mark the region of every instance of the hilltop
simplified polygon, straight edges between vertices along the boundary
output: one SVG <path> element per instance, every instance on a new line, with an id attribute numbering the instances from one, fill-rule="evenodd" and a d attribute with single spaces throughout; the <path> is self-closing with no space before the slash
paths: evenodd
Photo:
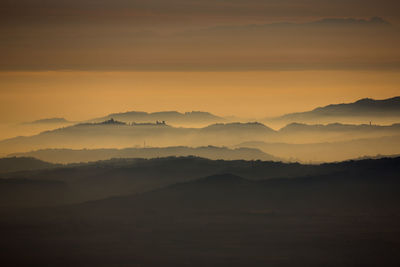
<path id="1" fill-rule="evenodd" d="M 158 147 L 177 146 L 228 146 L 236 144 L 240 142 L 244 139 L 258 140 L 275 133 L 273 130 L 259 123 L 245 123 L 217 124 L 202 128 L 186 128 L 170 126 L 163 122 L 149 123 L 127 123 L 112 119 L 101 122 L 84 123 L 43 132 L 37 135 L 22 137 L 18 137 L 0 141 L 0 150 L 4 153 L 8 154 L 12 153 L 51 148 L 68 148 L 72 149 L 93 148 L 123 148 L 135 146 L 141 147 L 146 146 Z"/>
<path id="2" fill-rule="evenodd" d="M 303 112 L 291 113 L 277 117 L 264 119 L 267 122 L 280 122 L 289 123 L 293 122 L 320 123 L 339 122 L 353 119 L 354 120 L 361 120 L 368 122 L 371 120 L 382 120 L 389 118 L 400 117 L 400 97 L 387 98 L 389 99 L 378 100 L 366 98 L 350 103 L 333 104 L 322 107 L 318 107 L 310 111 Z"/>
<path id="3" fill-rule="evenodd" d="M 33 157 L 44 161 L 56 163 L 72 163 L 87 162 L 117 158 L 153 158 L 175 156 L 179 157 L 186 156 L 193 156 L 217 160 L 219 159 L 226 160 L 270 160 L 279 161 L 280 159 L 254 148 L 244 148 L 244 147 L 233 149 L 225 147 L 206 146 L 204 147 L 192 147 L 176 146 L 178 147 L 173 147 L 155 148 L 157 147 L 139 148 L 109 149 L 83 149 L 79 150 L 67 149 L 49 149 L 39 150 L 23 153 L 18 153 L 12 154 L 9 156 L 26 157 Z"/>
<path id="4" fill-rule="evenodd" d="M 68 124 L 73 123 L 73 122 L 66 120 L 68 119 L 57 117 L 53 117 L 55 118 L 46 118 L 24 123 L 22 123 L 27 125 L 31 124 Z"/>
<path id="5" fill-rule="evenodd" d="M 145 112 L 137 111 L 127 111 L 129 112 L 117 113 L 113 113 L 102 117 L 89 120 L 89 122 L 101 122 L 113 118 L 113 119 L 128 123 L 136 122 L 137 123 L 142 123 L 154 121 L 164 121 L 169 124 L 174 125 L 182 125 L 180 126 L 188 125 L 192 126 L 195 125 L 199 125 L 210 124 L 218 122 L 223 122 L 226 120 L 223 118 L 215 115 L 208 112 L 196 111 L 182 113 L 175 111 L 166 111 L 149 113 Z"/>

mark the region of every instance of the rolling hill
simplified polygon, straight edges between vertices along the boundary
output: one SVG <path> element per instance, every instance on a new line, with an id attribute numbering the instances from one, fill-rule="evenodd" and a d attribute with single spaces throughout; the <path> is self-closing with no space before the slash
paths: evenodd
<path id="1" fill-rule="evenodd" d="M 19 197 L 27 201 L 24 205 L 57 205 L 68 203 L 74 203 L 105 198 L 107 197 L 142 193 L 173 184 L 194 180 L 199 178 L 222 173 L 229 173 L 252 180 L 263 180 L 277 178 L 293 178 L 303 176 L 316 176 L 352 171 L 361 173 L 366 168 L 381 168 L 386 164 L 391 164 L 399 159 L 362 160 L 318 165 L 307 165 L 295 163 L 287 163 L 267 161 L 250 161 L 238 160 L 232 161 L 214 160 L 192 157 L 169 157 L 167 158 L 143 159 L 116 159 L 87 163 L 63 165 L 41 170 L 20 170 L 16 172 L 8 172 L 0 175 L 0 179 L 19 181 L 19 191 L 12 191 L 4 195 L 13 196 L 13 200 Z M 63 183 L 65 191 L 57 197 L 47 199 L 47 203 L 42 200 L 38 202 L 33 198 L 26 199 L 28 188 L 35 188 L 36 192 L 41 192 L 38 186 L 32 187 L 32 182 L 40 182 L 42 181 Z M 20 162 L 20 158 L 12 158 L 10 163 L 15 162 Z M 21 200 L 16 202 L 22 207 L 25 203 Z M 14 203 L 4 199 L 3 203 Z M 45 186 L 44 191 L 48 191 Z"/>
<path id="2" fill-rule="evenodd" d="M 320 266 L 327 262 L 329 266 L 377 266 L 382 265 L 394 267 L 400 262 L 398 225 L 400 220 L 398 203 L 400 199 L 399 158 L 388 159 L 353 161 L 309 167 L 324 169 L 324 172 L 305 175 L 299 172 L 292 178 L 261 180 L 249 179 L 245 173 L 255 171 L 250 164 L 241 175 L 227 171 L 206 175 L 198 173 L 197 178 L 176 181 L 139 194 L 131 194 L 66 206 L 16 209 L 0 209 L 0 233 L 2 237 L 0 247 L 4 253 L 1 261 L 8 265 L 54 265 L 58 266 L 85 265 L 108 266 L 112 265 L 165 266 L 275 266 L 290 267 L 295 260 L 297 266 Z M 194 159 L 181 159 L 178 165 L 181 173 L 192 174 L 185 165 Z M 153 165 L 152 169 L 164 172 L 160 165 Z M 112 173 L 117 177 L 116 166 L 114 161 Z M 204 161 L 208 164 L 221 164 L 213 161 Z M 240 162 L 233 162 L 232 166 L 241 166 Z M 22 249 L 25 257 L 17 257 Z M 152 160 L 152 165 L 161 160 Z M 291 165 L 282 165 L 284 170 Z"/>
<path id="3" fill-rule="evenodd" d="M 64 118 L 55 117 L 53 118 L 49 118 L 41 119 L 29 122 L 22 123 L 25 124 L 29 125 L 42 124 L 71 124 L 74 122 L 69 121 Z"/>
<path id="4" fill-rule="evenodd" d="M 262 121 L 274 123 L 280 122 L 285 124 L 294 122 L 303 123 L 328 123 L 339 122 L 358 123 L 362 122 L 367 123 L 371 121 L 380 123 L 389 121 L 397 123 L 400 116 L 400 97 L 387 98 L 389 99 L 377 100 L 368 98 L 362 99 L 352 103 L 332 104 L 327 106 L 315 108 L 314 110 L 304 112 L 292 113 L 273 118 L 268 118 Z"/>
<path id="5" fill-rule="evenodd" d="M 356 139 L 374 138 L 399 135 L 400 133 L 400 124 L 385 125 L 387 126 L 368 124 L 345 124 L 339 123 L 325 124 L 314 124 L 292 123 L 282 128 L 278 131 L 279 140 L 283 142 L 294 143 L 308 143 L 329 142 L 350 141 Z"/>
<path id="6" fill-rule="evenodd" d="M 139 123 L 145 123 L 159 121 L 164 121 L 168 124 L 176 126 L 195 126 L 208 125 L 214 123 L 227 121 L 223 118 L 207 112 L 195 111 L 182 113 L 175 111 L 166 111 L 150 113 L 137 111 L 128 111 L 130 112 L 116 113 L 110 114 L 104 117 L 97 118 L 89 120 L 88 122 L 101 122 L 112 118 L 116 120 L 128 123 L 134 122 Z"/>
<path id="7" fill-rule="evenodd" d="M 399 154 L 400 140 L 399 134 L 394 136 L 388 136 L 373 138 L 364 138 L 347 141 L 315 143 L 296 144 L 290 143 L 272 143 L 255 141 L 242 143 L 236 146 L 239 147 L 253 147 L 272 154 L 290 161 L 311 162 L 317 163 L 320 162 L 329 162 L 353 159 L 361 157 L 375 157 L 379 155 L 395 155 Z"/>
<path id="8" fill-rule="evenodd" d="M 98 123 L 85 123 L 43 132 L 37 135 L 13 138 L 0 141 L 0 151 L 6 155 L 18 153 L 24 153 L 35 150 L 54 149 L 72 149 L 76 150 L 89 149 L 109 149 L 136 148 L 145 147 L 186 147 L 222 146 L 231 147 L 241 143 L 258 141 L 270 143 L 297 143 L 301 144 L 308 143 L 341 142 L 360 139 L 396 136 L 400 134 L 400 124 L 395 124 L 387 126 L 373 125 L 356 125 L 344 124 L 312 125 L 293 123 L 276 131 L 260 123 L 255 122 L 243 123 L 221 123 L 213 124 L 203 128 L 189 128 L 175 127 L 162 123 L 140 123 L 130 124 L 111 119 Z M 193 154 L 214 159 L 221 158 L 236 159 L 236 156 L 230 157 L 226 153 L 226 157 L 221 154 L 197 154 Z M 253 159 L 260 158 L 259 152 L 254 151 L 254 155 L 248 155 L 243 159 Z M 148 157 L 145 153 L 152 151 L 148 149 L 144 154 L 130 152 L 140 157 Z M 190 151 L 180 151 L 175 155 L 189 155 Z M 172 154 L 159 151 L 160 155 L 168 156 Z M 102 156 L 93 159 L 107 159 Z M 361 154 L 356 157 L 365 156 Z M 115 156 L 119 157 L 117 152 Z M 157 152 L 152 154 L 156 156 Z"/>
<path id="9" fill-rule="evenodd" d="M 153 158 L 175 156 L 179 157 L 186 156 L 194 156 L 216 160 L 220 159 L 227 160 L 273 160 L 278 161 L 280 159 L 254 148 L 241 148 L 231 149 L 224 147 L 217 147 L 211 146 L 194 148 L 179 146 L 179 147 L 151 148 L 135 148 L 113 149 L 83 149 L 79 150 L 65 149 L 49 149 L 39 150 L 23 153 L 12 154 L 9 156 L 24 157 L 33 157 L 45 161 L 55 163 L 74 163 L 95 161 L 104 160 L 115 158 Z"/>
<path id="10" fill-rule="evenodd" d="M 0 173 L 13 172 L 23 171 L 36 170 L 46 169 L 53 168 L 60 166 L 61 165 L 54 164 L 40 160 L 36 158 L 30 157 L 10 157 L 6 158 L 0 158 Z"/>
<path id="11" fill-rule="evenodd" d="M 129 124 L 111 119 L 110 120 L 98 123 L 85 123 L 43 132 L 37 135 L 24 137 L 18 137 L 0 141 L 0 151 L 7 154 L 49 148 L 69 148 L 73 149 L 92 148 L 123 148 L 137 146 L 141 147 L 146 146 L 158 147 L 175 146 L 227 146 L 236 144 L 244 140 L 256 140 L 263 139 L 270 135 L 274 134 L 273 130 L 259 123 L 239 123 L 217 124 L 202 128 L 181 128 L 173 127 L 163 123 L 143 123 Z"/>

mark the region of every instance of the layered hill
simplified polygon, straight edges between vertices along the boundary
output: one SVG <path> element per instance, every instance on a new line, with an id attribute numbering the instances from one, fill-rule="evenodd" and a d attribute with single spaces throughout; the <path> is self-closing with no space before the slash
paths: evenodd
<path id="1" fill-rule="evenodd" d="M 354 161 L 306 167 L 325 169 L 321 172 L 305 175 L 301 172 L 290 178 L 263 180 L 249 179 L 249 175 L 254 169 L 253 165 L 248 165 L 241 174 L 227 170 L 216 174 L 205 175 L 199 172 L 196 178 L 185 178 L 139 194 L 131 194 L 66 206 L 16 209 L 10 210 L 0 209 L 0 233 L 2 237 L 0 248 L 5 252 L 2 261 L 11 265 L 47 265 L 64 266 L 89 264 L 98 266 L 123 265 L 154 266 L 279 266 L 290 267 L 295 260 L 297 266 L 320 266 L 327 262 L 329 266 L 343 265 L 348 266 L 397 266 L 400 261 L 398 236 L 400 183 L 398 175 L 400 169 L 399 158 L 389 159 Z M 177 166 L 180 173 L 193 174 L 193 168 L 190 172 L 187 163 L 194 159 L 185 158 Z M 114 165 L 110 181 L 121 174 L 120 165 Z M 166 172 L 156 163 L 161 160 L 152 160 L 152 171 Z M 244 162 L 233 162 L 232 166 L 243 166 Z M 98 166 L 89 170 L 99 172 L 103 169 Z M 15 257 L 21 250 L 25 251 L 23 257 Z M 74 180 L 73 172 L 64 176 Z M 205 161 L 210 166 L 221 162 Z M 59 190 L 52 190 L 62 195 L 62 185 Z M 281 171 L 293 165 L 283 165 Z M 268 169 L 263 170 L 264 175 L 269 175 Z M 96 175 L 92 173 L 91 179 L 96 180 Z M 55 195 L 46 195 L 51 199 Z"/>
<path id="2" fill-rule="evenodd" d="M 176 126 L 190 126 L 207 125 L 219 122 L 223 122 L 227 121 L 223 118 L 207 112 L 195 111 L 182 113 L 175 111 L 166 111 L 150 113 L 137 111 L 128 111 L 130 112 L 117 113 L 113 113 L 106 116 L 89 120 L 89 122 L 101 122 L 107 120 L 113 119 L 124 122 L 129 123 L 134 122 L 138 123 L 142 123 L 160 121 L 160 122 L 164 121 L 168 124 Z"/>
<path id="3" fill-rule="evenodd" d="M 29 122 L 26 122 L 22 124 L 29 125 L 36 125 L 45 124 L 43 125 L 50 124 L 70 124 L 74 122 L 69 121 L 64 118 L 56 117 L 52 118 L 49 118 L 41 119 Z"/>
<path id="4" fill-rule="evenodd" d="M 326 142 L 349 141 L 354 139 L 367 138 L 374 138 L 388 136 L 400 135 L 400 123 L 385 126 L 372 124 L 344 124 L 340 123 L 324 124 L 314 124 L 292 123 L 278 130 L 279 140 L 290 143 L 309 143 Z"/>
<path id="5" fill-rule="evenodd" d="M 28 157 L 10 157 L 6 158 L 0 158 L 0 173 L 13 172 L 24 171 L 37 170 L 53 168 L 57 167 L 59 165 L 40 160 L 38 158 Z"/>
<path id="6" fill-rule="evenodd" d="M 368 168 L 374 168 L 383 169 L 387 166 L 391 166 L 397 162 L 399 158 L 389 159 L 352 161 L 328 164 L 314 165 L 304 165 L 296 163 L 287 163 L 267 161 L 250 161 L 238 160 L 232 161 L 214 160 L 192 157 L 145 159 L 116 159 L 89 163 L 73 164 L 39 170 L 21 169 L 17 172 L 8 172 L 0 175 L 4 182 L 3 191 L 2 206 L 49 206 L 100 199 L 108 197 L 142 193 L 177 183 L 186 182 L 215 174 L 228 173 L 256 181 L 277 178 L 293 178 L 303 176 L 321 176 L 333 173 L 357 172 L 361 173 Z M 42 198 L 38 199 L 27 197 L 41 192 L 47 192 L 50 196 L 53 185 L 60 194 L 51 198 Z M 11 161 L 20 162 L 19 158 L 12 158 Z"/>
<path id="7" fill-rule="evenodd" d="M 383 155 L 398 155 L 400 151 L 400 135 L 396 135 L 394 136 L 388 136 L 372 138 L 364 138 L 345 141 L 314 143 L 307 143 L 301 144 L 273 142 L 269 143 L 256 141 L 240 143 L 237 147 L 250 147 L 259 149 L 290 161 L 311 162 L 328 162 L 352 159 L 363 157 L 380 157 Z"/>
<path id="8" fill-rule="evenodd" d="M 51 148 L 70 148 L 74 149 L 91 148 L 121 148 L 137 146 L 141 147 L 146 146 L 158 147 L 173 146 L 206 146 L 210 145 L 219 146 L 227 146 L 239 143 L 244 140 L 264 140 L 268 135 L 272 135 L 276 132 L 264 125 L 257 123 L 247 123 L 217 124 L 202 128 L 181 128 L 173 127 L 161 122 L 155 123 L 141 123 L 129 124 L 112 119 L 99 123 L 86 123 L 44 132 L 37 135 L 25 137 L 18 137 L 0 141 L 0 151 L 4 153 L 26 152 L 32 150 Z"/>
<path id="9" fill-rule="evenodd" d="M 274 212 L 278 213 L 307 211 L 324 212 L 325 208 L 332 212 L 348 212 L 354 209 L 359 211 L 370 210 L 380 207 L 383 213 L 389 208 L 394 210 L 398 209 L 395 200 L 400 198 L 397 194 L 400 190 L 400 181 L 397 175 L 400 170 L 398 157 L 393 159 L 381 159 L 369 166 L 370 161 L 358 162 L 339 172 L 326 173 L 322 175 L 300 176 L 291 179 L 286 178 L 262 180 L 249 180 L 237 175 L 226 173 L 214 175 L 190 181 L 174 184 L 164 188 L 142 194 L 108 199 L 81 205 L 80 207 L 112 212 L 123 209 L 156 210 L 160 213 L 173 211 L 174 209 L 187 211 L 200 210 L 208 212 L 219 211 L 248 212 Z M 347 189 L 343 193 L 343 188 Z"/>
<path id="10" fill-rule="evenodd" d="M 138 123 L 130 124 L 112 119 L 110 120 L 98 123 L 85 123 L 43 132 L 37 135 L 22 137 L 18 137 L 0 141 L 0 150 L 4 155 L 27 152 L 34 150 L 52 149 L 56 148 L 69 149 L 87 149 L 116 148 L 120 149 L 130 147 L 169 147 L 186 146 L 190 147 L 209 146 L 233 146 L 245 142 L 259 141 L 263 142 L 308 143 L 335 142 L 350 141 L 356 139 L 375 138 L 400 135 L 400 127 L 398 123 L 389 126 L 367 125 L 330 124 L 326 125 L 309 125 L 296 123 L 288 125 L 277 131 L 257 122 L 245 123 L 220 123 L 201 128 L 191 128 L 173 127 L 163 122 L 151 123 Z M 246 159 L 257 158 L 257 157 L 246 157 Z M 209 157 L 205 154 L 199 155 Z M 365 156 L 361 154 L 357 156 Z"/>
<path id="11" fill-rule="evenodd" d="M 83 149 L 79 150 L 67 149 L 49 149 L 39 150 L 23 153 L 16 153 L 9 156 L 24 157 L 33 157 L 45 161 L 55 163 L 72 163 L 87 162 L 117 158 L 153 158 L 175 156 L 179 157 L 186 156 L 194 156 L 216 160 L 220 159 L 225 160 L 271 160 L 278 161 L 280 159 L 255 148 L 247 148 L 243 147 L 234 149 L 230 149 L 226 147 L 217 147 L 213 146 L 199 147 L 191 148 L 193 147 L 176 146 L 178 147 L 152 148 L 135 148 L 113 149 Z"/>
<path id="12" fill-rule="evenodd" d="M 292 113 L 278 117 L 266 119 L 265 122 L 271 122 L 292 123 L 290 122 L 319 123 L 346 122 L 356 123 L 354 122 L 363 122 L 367 123 L 371 121 L 380 123 L 393 120 L 400 117 L 400 97 L 387 98 L 389 99 L 377 100 L 368 98 L 362 99 L 352 103 L 332 104 L 327 106 L 315 108 L 314 110 L 304 112 Z"/>

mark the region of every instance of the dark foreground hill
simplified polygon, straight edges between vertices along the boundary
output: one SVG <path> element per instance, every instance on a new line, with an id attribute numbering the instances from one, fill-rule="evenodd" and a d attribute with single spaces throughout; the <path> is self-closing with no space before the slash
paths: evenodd
<path id="1" fill-rule="evenodd" d="M 241 175 L 228 172 L 197 179 L 190 179 L 145 193 L 111 198 L 68 206 L 1 211 L 0 222 L 2 261 L 4 265 L 99 266 L 346 266 L 398 266 L 400 262 L 398 251 L 400 247 L 400 209 L 398 205 L 400 199 L 399 158 L 388 159 L 355 161 L 314 166 L 309 168 L 324 168 L 325 172 L 304 175 L 297 169 L 297 175 L 286 178 L 263 180 L 250 179 L 244 170 Z M 248 174 L 254 171 L 252 166 L 242 162 L 234 162 L 240 167 L 246 169 Z M 189 173 L 185 163 L 180 161 L 181 171 Z M 166 170 L 155 164 L 152 169 Z M 205 161 L 210 167 L 214 161 Z M 269 175 L 265 168 L 264 175 Z"/>
<path id="2" fill-rule="evenodd" d="M 351 170 L 361 171 L 367 167 L 374 167 L 384 170 L 386 162 L 399 159 L 351 161 L 339 163 L 316 165 L 304 165 L 296 163 L 288 163 L 261 161 L 245 161 L 241 160 L 231 161 L 220 160 L 216 161 L 193 157 L 184 157 L 180 158 L 170 157 L 170 158 L 148 159 L 118 159 L 82 164 L 73 164 L 50 169 L 31 171 L 21 171 L 14 173 L 5 173 L 0 176 L 0 180 L 5 181 L 1 187 L 2 193 L 0 197 L 0 207 L 51 206 L 100 199 L 115 196 L 141 193 L 177 183 L 194 180 L 198 178 L 220 173 L 230 173 L 253 180 L 262 180 L 274 178 L 286 178 L 313 175 L 323 175 L 335 172 L 341 172 Z M 58 185 L 57 190 L 59 194 L 54 195 L 47 182 L 51 185 Z M 41 192 L 43 196 L 39 198 L 31 197 L 31 195 L 36 195 Z M 51 196 L 46 199 L 45 195 Z M 15 161 L 20 160 L 16 157 Z"/>
<path id="3" fill-rule="evenodd" d="M 316 165 L 286 164 L 279 162 L 247 161 L 242 160 L 230 161 L 220 160 L 216 161 L 193 157 L 142 159 L 116 159 L 83 164 L 73 164 L 51 169 L 32 171 L 28 169 L 14 173 L 5 173 L 0 176 L 5 182 L 2 187 L 3 192 L 0 196 L 0 206 L 4 207 L 45 206 L 79 202 L 104 198 L 112 196 L 141 193 L 179 182 L 188 181 L 218 173 L 228 172 L 244 176 L 251 179 L 267 179 L 277 177 L 292 177 L 314 173 L 325 173 L 337 168 L 333 166 L 320 167 Z M 40 192 L 44 195 L 52 195 L 47 186 L 41 187 L 43 181 L 54 182 L 61 182 L 64 186 L 57 196 L 35 198 L 29 197 Z M 20 162 L 20 158 L 13 158 L 15 162 Z M 18 183 L 18 190 L 15 190 L 15 183 Z M 347 168 L 344 164 L 341 168 Z M 13 183 L 7 182 L 12 179 Z"/>
<path id="4" fill-rule="evenodd" d="M 52 168 L 59 166 L 59 165 L 43 161 L 36 158 L 30 157 L 10 157 L 6 158 L 0 158 L 0 173 L 13 172 L 23 171 L 36 170 Z"/>

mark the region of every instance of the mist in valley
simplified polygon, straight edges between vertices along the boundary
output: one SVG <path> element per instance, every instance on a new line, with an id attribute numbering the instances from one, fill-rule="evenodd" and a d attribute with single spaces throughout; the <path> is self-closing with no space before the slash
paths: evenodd
<path id="1" fill-rule="evenodd" d="M 15 0 L 0 3 L 0 179 L 0 246 L 1 266 L 52 266 L 231 267 L 400 266 L 400 49 L 400 6 L 398 1 L 244 0 L 224 1 L 162 0 L 101 0 L 37 1 Z"/>

